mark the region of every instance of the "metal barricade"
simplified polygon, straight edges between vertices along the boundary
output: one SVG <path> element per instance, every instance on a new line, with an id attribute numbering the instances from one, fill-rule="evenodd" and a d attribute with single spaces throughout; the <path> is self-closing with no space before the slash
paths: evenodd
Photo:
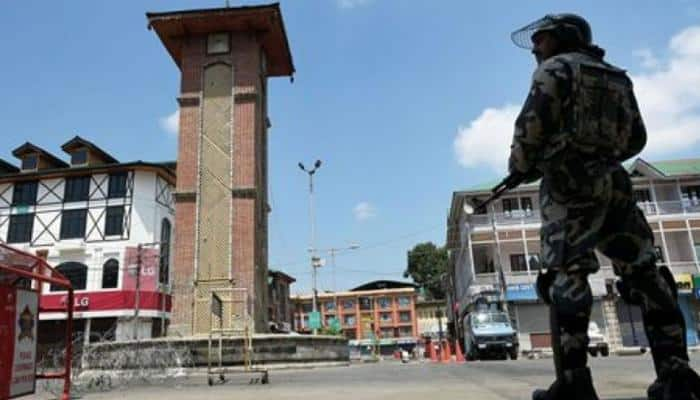
<path id="1" fill-rule="evenodd" d="M 262 374 L 257 378 L 251 378 L 250 383 L 269 384 L 269 374 L 267 369 L 255 366 L 253 362 L 253 343 L 254 323 L 253 312 L 246 288 L 227 288 L 225 289 L 212 289 L 210 297 L 210 307 L 211 315 L 209 327 L 208 348 L 208 366 L 207 370 L 208 384 L 222 383 L 226 381 L 225 375 L 231 373 L 249 373 Z M 243 346 L 242 352 L 243 358 L 243 370 L 225 367 L 223 362 L 224 354 L 224 338 L 242 338 Z M 212 361 L 213 356 L 218 359 L 214 367 Z M 217 348 L 213 349 L 216 344 Z"/>

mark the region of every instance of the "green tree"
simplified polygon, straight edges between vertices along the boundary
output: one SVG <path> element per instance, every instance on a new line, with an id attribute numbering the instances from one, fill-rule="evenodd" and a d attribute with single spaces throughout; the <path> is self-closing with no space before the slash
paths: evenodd
<path id="1" fill-rule="evenodd" d="M 445 299 L 445 291 L 442 282 L 442 275 L 447 271 L 448 255 L 447 250 L 443 247 L 439 247 L 431 242 L 417 244 L 408 253 L 407 268 L 403 273 L 404 278 L 411 277 L 415 283 L 424 289 L 427 297 L 431 299 Z"/>

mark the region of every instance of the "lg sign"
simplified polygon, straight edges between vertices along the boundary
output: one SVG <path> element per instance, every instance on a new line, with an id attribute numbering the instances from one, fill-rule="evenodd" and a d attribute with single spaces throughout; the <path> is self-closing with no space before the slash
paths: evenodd
<path id="1" fill-rule="evenodd" d="M 75 297 L 73 307 L 76 308 L 85 308 L 89 306 L 89 298 L 87 297 Z M 67 296 L 63 296 L 61 300 L 61 305 L 65 305 L 67 301 Z"/>

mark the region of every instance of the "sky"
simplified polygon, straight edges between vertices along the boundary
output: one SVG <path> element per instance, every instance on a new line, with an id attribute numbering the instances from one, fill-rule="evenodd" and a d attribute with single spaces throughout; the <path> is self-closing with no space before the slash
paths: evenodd
<path id="1" fill-rule="evenodd" d="M 453 192 L 500 178 L 504 174 L 514 119 L 526 94 L 534 65 L 533 56 L 510 42 L 510 32 L 548 13 L 575 12 L 589 19 L 595 42 L 607 50 L 607 60 L 628 70 L 634 82 L 641 110 L 649 131 L 649 144 L 641 156 L 649 160 L 700 157 L 700 1 L 566 1 L 521 2 L 496 0 L 486 2 L 389 0 L 282 0 L 281 7 L 296 70 L 295 79 L 275 78 L 269 81 L 269 110 L 272 126 L 269 137 L 270 267 L 297 277 L 291 293 L 308 292 L 311 285 L 308 177 L 296 165 L 324 161 L 315 178 L 316 247 L 320 249 L 358 247 L 337 253 L 334 266 L 329 253 L 321 253 L 327 264 L 319 270 L 319 290 L 346 290 L 375 279 L 403 279 L 408 249 L 421 242 L 445 243 L 447 214 Z M 77 134 L 97 144 L 122 161 L 160 161 L 176 159 L 179 70 L 146 23 L 145 12 L 225 6 L 225 0 L 183 0 L 123 2 L 89 1 L 53 2 L 31 0 L 4 3 L 0 17 L 0 78 L 2 138 L 0 158 L 16 163 L 10 151 L 28 140 L 63 157 L 59 146 Z M 229 0 L 231 6 L 265 3 Z"/>

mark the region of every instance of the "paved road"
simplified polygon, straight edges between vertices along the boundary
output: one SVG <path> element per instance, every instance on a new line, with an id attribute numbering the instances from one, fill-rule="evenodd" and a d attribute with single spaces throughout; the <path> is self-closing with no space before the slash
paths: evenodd
<path id="1" fill-rule="evenodd" d="M 85 394 L 83 398 L 87 400 L 159 399 L 176 400 L 196 399 L 201 400 L 238 399 L 274 400 L 345 399 L 361 400 L 384 399 L 419 400 L 440 400 L 444 399 L 477 400 L 529 399 L 533 388 L 545 386 L 551 381 L 553 372 L 550 359 L 536 360 L 472 362 L 462 365 L 404 364 L 389 362 L 317 369 L 270 371 L 270 385 L 248 385 L 249 375 L 229 375 L 230 381 L 224 384 L 208 387 L 205 376 L 193 376 L 166 384 L 152 385 L 136 385 L 107 392 Z M 645 398 L 646 386 L 654 379 L 649 355 L 636 357 L 615 357 L 591 360 L 598 390 L 601 399 L 633 400 Z M 694 355 L 692 363 L 696 368 L 700 367 L 700 355 Z M 36 399 L 46 399 L 46 396 L 36 396 Z"/>

